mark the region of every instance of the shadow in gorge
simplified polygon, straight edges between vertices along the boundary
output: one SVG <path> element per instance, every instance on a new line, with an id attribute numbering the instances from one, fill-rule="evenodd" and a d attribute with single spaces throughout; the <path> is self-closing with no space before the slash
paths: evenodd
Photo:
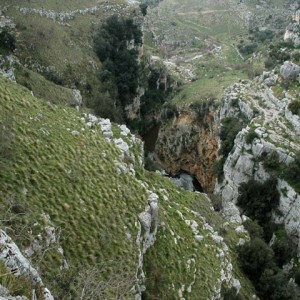
<path id="1" fill-rule="evenodd" d="M 142 138 L 144 142 L 145 147 L 145 151 L 148 153 L 153 153 L 155 149 L 155 147 L 159 132 L 161 123 L 159 123 L 155 125 L 150 129 L 143 135 L 142 134 Z"/>

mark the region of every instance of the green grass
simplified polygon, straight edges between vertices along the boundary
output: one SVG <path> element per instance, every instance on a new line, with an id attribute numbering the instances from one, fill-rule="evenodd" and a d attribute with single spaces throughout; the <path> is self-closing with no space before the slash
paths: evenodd
<path id="1" fill-rule="evenodd" d="M 0 263 L 0 284 L 9 290 L 11 296 L 25 296 L 29 298 L 29 300 L 32 296 L 32 289 L 33 287 L 29 279 L 24 277 L 20 277 L 18 278 L 12 274 L 6 269 L 5 265 L 1 262 Z"/>
<path id="2" fill-rule="evenodd" d="M 234 71 L 234 70 L 226 73 L 224 76 L 218 74 L 205 76 L 194 82 L 184 85 L 182 90 L 172 99 L 172 102 L 178 105 L 183 105 L 202 102 L 212 99 L 218 99 L 223 93 L 226 87 L 242 78 L 246 78 L 246 75 L 239 71 Z"/>
<path id="3" fill-rule="evenodd" d="M 197 213 L 201 216 L 205 217 L 206 222 L 216 230 L 222 233 L 222 225 L 224 221 L 220 215 L 210 209 L 210 204 L 206 197 L 202 194 L 191 193 L 177 190 L 168 179 L 163 179 L 157 174 L 150 173 L 146 178 L 146 182 L 150 185 L 151 189 L 158 191 L 162 199 L 166 195 L 170 201 L 160 201 L 160 213 L 159 220 L 162 225 L 159 230 L 159 234 L 154 247 L 150 248 L 145 257 L 146 283 L 147 289 L 145 294 L 147 298 L 152 299 L 176 299 L 178 296 L 178 291 L 184 284 L 185 290 L 182 295 L 187 299 L 209 299 L 214 295 L 213 290 L 217 283 L 221 270 L 222 258 L 218 257 L 219 250 L 222 250 L 222 245 L 214 242 L 211 237 L 208 230 L 203 228 L 204 220 L 194 214 Z M 241 235 L 236 233 L 233 227 L 229 226 L 224 236 L 229 246 L 229 251 L 225 256 L 232 261 L 234 268 L 233 275 L 242 282 L 243 287 L 240 293 L 248 298 L 254 293 L 252 285 L 244 276 L 240 270 L 238 264 L 238 258 L 236 252 L 236 245 Z M 184 220 L 194 220 L 198 223 L 199 234 L 203 236 L 204 240 L 196 242 L 190 226 Z M 192 282 L 191 293 L 186 290 Z M 194 261 L 189 266 L 188 260 Z M 184 221 L 181 217 L 179 212 L 183 214 Z M 174 262 L 173 258 L 174 256 L 178 257 Z"/>
<path id="4" fill-rule="evenodd" d="M 26 87 L 32 91 L 35 97 L 41 98 L 54 104 L 69 104 L 73 103 L 73 95 L 72 90 L 55 84 L 37 73 L 23 67 L 19 67 L 15 72 L 16 80 L 18 83 Z"/>
<path id="5" fill-rule="evenodd" d="M 210 209 L 210 205 L 204 195 L 180 191 L 167 179 L 137 167 L 137 177 L 117 173 L 115 161 L 120 161 L 118 149 L 104 139 L 98 128 L 88 129 L 81 120 L 82 115 L 71 108 L 60 105 L 48 104 L 43 100 L 32 97 L 27 89 L 0 78 L 0 118 L 1 130 L 8 129 L 10 142 L 5 153 L 5 160 L 1 150 L 0 195 L 1 208 L 0 215 L 2 219 L 11 201 L 26 206 L 25 214 L 15 218 L 9 233 L 21 248 L 28 246 L 39 234 L 45 236 L 44 227 L 50 224 L 61 230 L 60 243 L 64 250 L 66 259 L 72 268 L 86 269 L 96 264 L 113 261 L 105 273 L 106 280 L 111 275 L 128 269 L 128 274 L 134 276 L 137 268 L 139 251 L 136 242 L 138 231 L 138 214 L 143 211 L 147 202 L 147 192 L 142 182 L 159 195 L 160 208 L 157 240 L 145 255 L 146 284 L 149 296 L 160 295 L 162 299 L 177 297 L 179 289 L 183 283 L 187 288 L 195 279 L 191 293 L 185 291 L 184 295 L 190 299 L 206 299 L 213 295 L 213 288 L 218 285 L 222 260 L 217 254 L 221 246 L 214 242 L 206 229 L 202 228 L 204 220 L 195 215 L 192 210 L 200 214 L 216 230 L 222 231 L 223 218 Z M 63 258 L 59 253 L 56 246 L 45 252 L 39 265 L 43 279 L 54 295 L 63 299 L 66 291 L 58 287 L 57 281 L 60 277 Z M 235 259 L 235 246 L 240 236 L 232 226 L 223 237 L 228 240 L 230 250 L 227 255 L 228 259 L 233 258 L 234 275 L 244 283 L 242 293 L 248 296 L 253 293 L 253 289 L 241 272 Z M 204 240 L 196 243 L 191 227 L 186 224 L 185 220 L 195 220 L 198 224 L 199 234 L 203 235 Z M 140 154 L 139 144 L 130 147 L 137 160 Z M 25 228 L 29 228 L 21 237 L 17 228 Z M 33 265 L 38 264 L 39 257 L 32 257 Z M 71 135 L 72 130 L 79 130 L 81 135 Z M 50 215 L 50 221 L 45 220 L 41 213 Z M 114 125 L 114 133 L 117 138 L 120 133 Z M 188 259 L 194 260 L 188 268 Z M 131 233 L 130 240 L 125 234 Z M 164 196 L 168 196 L 169 201 L 164 200 Z M 131 163 L 132 159 L 123 161 Z M 178 212 L 182 212 L 183 220 Z M 161 277 L 163 280 L 156 284 Z"/>
<path id="6" fill-rule="evenodd" d="M 61 243 L 65 251 L 66 258 L 71 265 L 80 265 L 85 266 L 106 260 L 115 260 L 134 269 L 137 263 L 137 248 L 134 237 L 130 241 L 126 237 L 126 232 L 130 231 L 133 237 L 137 235 L 137 214 L 143 210 L 146 202 L 147 192 L 136 179 L 123 175 L 117 175 L 114 160 L 118 161 L 119 151 L 104 139 L 98 131 L 94 132 L 88 129 L 80 120 L 81 116 L 72 109 L 61 106 L 49 105 L 38 99 L 31 97 L 27 90 L 11 84 L 0 78 L 1 118 L 1 125 L 7 116 L 12 117 L 12 157 L 11 161 L 0 159 L 3 166 L 0 176 L 0 184 L 1 188 L 0 199 L 3 206 L 11 195 L 31 210 L 38 222 L 44 225 L 45 221 L 41 214 L 48 213 L 54 225 L 62 230 Z M 55 252 L 45 258 L 44 263 L 44 269 L 48 270 L 46 277 L 54 276 L 58 272 L 61 261 Z M 81 131 L 81 127 L 86 129 L 78 136 L 73 136 L 69 131 L 76 130 Z M 28 191 L 25 196 L 22 191 L 25 187 Z"/>

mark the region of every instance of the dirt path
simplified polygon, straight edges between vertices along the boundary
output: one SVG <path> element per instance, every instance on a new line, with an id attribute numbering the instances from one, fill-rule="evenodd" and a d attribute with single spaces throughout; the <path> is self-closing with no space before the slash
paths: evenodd
<path id="1" fill-rule="evenodd" d="M 196 12 L 195 11 L 189 12 L 179 12 L 176 14 L 182 16 L 193 15 L 203 15 L 216 13 L 233 12 L 236 10 L 228 9 L 226 10 L 211 10 Z"/>

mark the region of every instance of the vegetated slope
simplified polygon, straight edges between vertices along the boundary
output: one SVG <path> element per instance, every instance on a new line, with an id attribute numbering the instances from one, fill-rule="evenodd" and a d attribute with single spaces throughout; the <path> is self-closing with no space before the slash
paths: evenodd
<path id="1" fill-rule="evenodd" d="M 10 235 L 37 269 L 48 287 L 57 299 L 78 298 L 81 293 L 96 293 L 89 299 L 97 299 L 101 296 L 110 299 L 120 296 L 130 299 L 142 289 L 144 269 L 146 278 L 146 295 L 150 300 L 159 295 L 163 300 L 182 296 L 192 299 L 216 299 L 233 285 L 239 288 L 242 283 L 241 294 L 249 298 L 253 290 L 237 266 L 235 250 L 240 238 L 247 238 L 242 229 L 229 224 L 223 227 L 223 219 L 214 212 L 205 195 L 180 191 L 166 178 L 143 170 L 141 164 L 142 157 L 141 142 L 129 133 L 126 127 L 113 125 L 110 131 L 110 121 L 82 115 L 71 108 L 47 103 L 43 100 L 32 97 L 27 89 L 0 78 L 1 162 L 0 182 L 1 190 L 1 228 Z M 97 290 L 91 278 L 95 278 L 100 285 Z M 223 231 L 224 240 L 216 231 Z M 158 214 L 154 204 L 158 200 Z M 157 285 L 161 275 L 164 281 Z M 7 276 L 4 270 L 1 278 Z M 129 292 L 134 285 L 135 291 Z"/>
<path id="2" fill-rule="evenodd" d="M 1 139 L 1 199 L 2 219 L 6 210 L 12 205 L 23 205 L 24 212 L 16 221 L 26 225 L 26 231 L 19 237 L 13 225 L 11 233 L 20 246 L 34 250 L 35 239 L 46 239 L 45 225 L 54 224 L 56 237 L 45 253 L 43 247 L 33 258 L 33 262 L 39 262 L 40 271 L 46 281 L 54 283 L 59 275 L 60 266 L 64 265 L 64 256 L 70 266 L 79 266 L 84 269 L 96 263 L 115 261 L 112 272 L 120 272 L 124 267 L 128 272 L 128 276 L 134 275 L 137 269 L 138 257 L 136 238 L 139 228 L 137 224 L 137 214 L 143 210 L 147 197 L 147 192 L 134 177 L 118 173 L 118 166 L 120 151 L 103 137 L 96 124 L 94 129 L 90 129 L 80 114 L 69 108 L 47 104 L 42 100 L 31 97 L 28 90 L 7 82 L 1 78 L 1 126 L 3 142 Z M 59 245 L 65 250 L 63 255 L 58 251 Z M 139 148 L 141 144 L 138 140 L 135 147 Z M 131 237 L 127 237 L 130 232 Z"/>
<path id="3" fill-rule="evenodd" d="M 266 2 L 262 3 L 258 1 L 232 1 L 228 0 L 220 1 L 171 1 L 167 0 L 160 3 L 157 7 L 149 9 L 145 22 L 145 43 L 148 47 L 149 52 L 153 54 L 155 58 L 163 60 L 170 70 L 185 80 L 197 80 L 191 84 L 186 85 L 174 100 L 177 105 L 196 102 L 203 99 L 220 97 L 225 88 L 239 79 L 253 76 L 264 68 L 264 55 L 249 58 L 253 52 L 258 50 L 264 52 L 267 44 L 272 39 L 276 40 L 277 36 L 284 27 L 288 10 L 287 1 Z M 248 29 L 256 32 L 252 37 Z"/>
<path id="4" fill-rule="evenodd" d="M 3 14 L 11 19 L 16 25 L 16 50 L 14 54 L 20 61 L 22 65 L 33 71 L 40 73 L 48 79 L 56 83 L 61 84 L 67 87 L 80 89 L 86 102 L 91 102 L 93 98 L 97 95 L 101 82 L 97 76 L 97 72 L 102 65 L 94 52 L 93 45 L 93 36 L 95 31 L 102 22 L 109 16 L 114 14 L 121 15 L 128 15 L 132 10 L 131 6 L 125 1 L 120 0 L 105 2 L 101 2 L 92 0 L 78 1 L 67 1 L 63 3 L 51 0 L 41 2 L 29 1 L 22 3 L 18 1 L 7 1 L 2 1 L 3 10 Z M 24 83 L 27 79 L 23 77 L 19 83 Z M 35 86 L 27 86 L 34 91 Z"/>

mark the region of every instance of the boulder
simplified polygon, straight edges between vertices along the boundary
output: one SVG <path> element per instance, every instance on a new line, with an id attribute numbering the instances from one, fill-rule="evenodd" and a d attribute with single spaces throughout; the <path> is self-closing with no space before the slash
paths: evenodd
<path id="1" fill-rule="evenodd" d="M 285 61 L 283 65 L 282 65 L 280 69 L 280 73 L 283 78 L 287 80 L 293 79 L 297 79 L 299 76 L 300 72 L 300 68 L 299 66 L 295 64 L 290 61 Z"/>

